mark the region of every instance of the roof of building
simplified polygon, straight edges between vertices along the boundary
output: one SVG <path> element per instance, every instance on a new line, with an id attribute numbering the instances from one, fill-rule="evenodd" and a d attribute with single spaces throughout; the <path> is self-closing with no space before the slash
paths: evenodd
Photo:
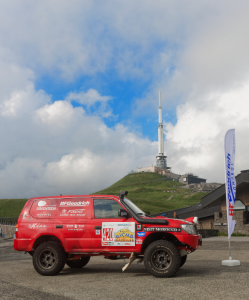
<path id="1" fill-rule="evenodd" d="M 201 199 L 201 203 L 202 207 L 205 207 L 211 205 L 225 195 L 225 183 L 218 188 L 208 194 Z M 249 183 L 249 170 L 244 170 L 246 171 L 241 171 L 241 173 L 236 176 L 236 184 L 237 188 L 240 186 L 246 184 L 244 183 Z"/>
<path id="2" fill-rule="evenodd" d="M 210 216 L 214 214 L 214 212 L 220 212 L 221 210 L 221 206 L 218 200 L 225 195 L 225 184 L 224 184 L 219 187 L 202 198 L 200 203 L 195 204 L 195 205 L 183 208 L 177 209 L 156 214 L 152 215 L 154 216 L 158 216 L 162 215 L 169 218 L 173 217 L 175 211 L 177 213 L 178 217 L 185 218 L 187 218 L 192 216 L 196 216 L 200 218 L 206 217 Z M 244 170 L 234 178 L 236 178 L 236 184 L 237 188 L 249 183 L 249 170 Z"/>

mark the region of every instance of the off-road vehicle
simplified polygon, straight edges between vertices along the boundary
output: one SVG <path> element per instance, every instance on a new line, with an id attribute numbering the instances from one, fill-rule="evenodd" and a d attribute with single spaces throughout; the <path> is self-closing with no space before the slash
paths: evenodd
<path id="1" fill-rule="evenodd" d="M 83 268 L 89 261 L 91 256 L 101 255 L 110 260 L 129 258 L 129 262 L 124 266 L 123 271 L 136 259 L 144 262 L 145 267 L 149 273 L 156 277 L 171 277 L 186 261 L 187 255 L 197 249 L 201 244 L 201 236 L 197 233 L 195 223 L 187 220 L 172 219 L 163 217 L 153 217 L 147 215 L 126 197 L 127 192 L 121 192 L 119 196 L 107 195 L 61 196 L 33 198 L 28 200 L 23 209 L 17 222 L 14 243 L 14 250 L 25 251 L 32 255 L 35 270 L 42 275 L 49 276 L 58 274 L 63 269 L 65 264 L 72 268 Z"/>

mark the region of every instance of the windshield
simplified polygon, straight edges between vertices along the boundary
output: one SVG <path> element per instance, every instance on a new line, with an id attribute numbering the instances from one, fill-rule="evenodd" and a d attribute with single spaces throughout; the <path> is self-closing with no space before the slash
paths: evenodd
<path id="1" fill-rule="evenodd" d="M 133 211 L 137 214 L 140 215 L 145 215 L 145 213 L 139 208 L 130 200 L 126 198 L 124 198 L 124 201 L 132 210 Z"/>

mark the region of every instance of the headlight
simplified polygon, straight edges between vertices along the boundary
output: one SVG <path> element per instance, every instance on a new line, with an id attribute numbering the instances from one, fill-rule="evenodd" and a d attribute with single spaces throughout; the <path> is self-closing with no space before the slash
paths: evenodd
<path id="1" fill-rule="evenodd" d="M 189 225 L 185 224 L 187 225 L 183 224 L 185 225 L 181 225 L 181 228 L 186 232 L 189 234 L 197 235 L 195 234 L 197 234 L 196 229 L 194 225 Z"/>

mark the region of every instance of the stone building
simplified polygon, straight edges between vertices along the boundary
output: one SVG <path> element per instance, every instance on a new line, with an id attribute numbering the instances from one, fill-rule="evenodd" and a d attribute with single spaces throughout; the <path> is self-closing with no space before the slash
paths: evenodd
<path id="1" fill-rule="evenodd" d="M 226 204 L 225 183 L 213 191 L 202 198 L 200 203 L 196 204 L 192 206 L 170 211 L 164 212 L 155 215 L 163 215 L 167 217 L 172 217 L 175 210 L 180 219 L 185 219 L 189 217 L 196 216 L 199 218 L 199 222 L 198 229 L 217 229 L 221 232 L 227 232 L 227 215 Z M 236 222 L 234 233 L 240 233 L 249 235 L 249 170 L 243 170 L 240 174 L 236 176 L 236 196 L 234 210 L 234 217 L 233 217 Z"/>
<path id="2" fill-rule="evenodd" d="M 170 170 L 170 168 L 164 169 L 157 166 L 151 166 L 149 167 L 145 167 L 137 169 L 137 172 L 152 172 L 160 174 L 167 177 L 171 179 L 178 180 L 179 180 L 180 176 L 180 175 L 172 173 Z"/>

